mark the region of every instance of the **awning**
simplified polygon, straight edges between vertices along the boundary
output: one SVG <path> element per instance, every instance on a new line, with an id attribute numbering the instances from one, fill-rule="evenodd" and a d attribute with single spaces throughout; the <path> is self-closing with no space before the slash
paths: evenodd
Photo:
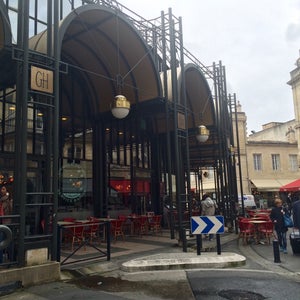
<path id="1" fill-rule="evenodd" d="M 284 185 L 280 187 L 280 192 L 295 192 L 300 191 L 300 179 L 297 179 L 297 180 L 290 182 L 289 183 Z"/>
<path id="2" fill-rule="evenodd" d="M 131 191 L 131 181 L 129 180 L 111 180 L 110 182 L 110 186 L 117 191 L 121 193 L 130 193 Z M 137 193 L 150 193 L 150 182 L 141 180 L 133 182 L 134 186 L 133 191 Z"/>
<path id="3" fill-rule="evenodd" d="M 279 191 L 280 187 L 281 187 L 286 184 L 291 180 L 289 179 L 252 179 L 251 181 L 255 188 L 256 188 L 260 191 L 271 191 L 269 192 L 275 191 Z"/>

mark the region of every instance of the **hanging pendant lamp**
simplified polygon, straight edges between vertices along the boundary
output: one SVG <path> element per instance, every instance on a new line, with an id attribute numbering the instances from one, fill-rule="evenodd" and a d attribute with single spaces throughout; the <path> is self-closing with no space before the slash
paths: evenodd
<path id="1" fill-rule="evenodd" d="M 199 127 L 198 125 L 196 137 L 198 141 L 198 142 L 203 143 L 207 141 L 209 137 L 209 130 L 205 127 L 207 126 L 201 125 Z"/>
<path id="2" fill-rule="evenodd" d="M 117 90 L 119 94 L 114 97 L 111 104 L 111 111 L 114 117 L 119 119 L 123 119 L 124 118 L 129 114 L 130 108 L 130 103 L 126 98 L 125 96 L 121 94 L 123 89 L 124 83 L 124 79 L 122 75 L 121 76 L 120 57 L 120 42 L 119 37 L 120 39 L 119 25 L 120 27 L 119 21 L 119 17 L 117 13 L 116 15 L 116 31 L 117 53 L 117 59 L 118 73 L 116 77 L 116 80 Z"/>
<path id="3" fill-rule="evenodd" d="M 111 111 L 114 117 L 121 119 L 125 118 L 129 113 L 130 109 L 130 103 L 126 98 L 125 96 L 121 95 L 117 95 L 114 99 L 111 104 Z"/>

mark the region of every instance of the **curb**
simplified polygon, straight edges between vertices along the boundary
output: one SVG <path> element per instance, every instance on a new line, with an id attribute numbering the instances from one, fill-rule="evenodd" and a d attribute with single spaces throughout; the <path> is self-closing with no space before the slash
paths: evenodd
<path id="1" fill-rule="evenodd" d="M 128 272 L 146 271 L 153 270 L 167 270 L 182 269 L 205 268 L 224 268 L 242 266 L 246 264 L 246 259 L 244 256 L 234 253 L 228 252 L 224 252 L 220 255 L 213 253 L 204 253 L 198 256 L 193 253 L 168 253 L 167 257 L 158 254 L 131 260 L 126 262 L 121 265 L 121 270 Z"/>

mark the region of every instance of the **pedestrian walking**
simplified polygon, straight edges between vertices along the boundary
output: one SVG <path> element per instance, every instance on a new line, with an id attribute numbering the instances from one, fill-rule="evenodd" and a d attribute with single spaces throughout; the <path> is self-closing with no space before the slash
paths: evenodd
<path id="1" fill-rule="evenodd" d="M 287 234 L 288 228 L 285 226 L 284 221 L 284 214 L 288 214 L 288 212 L 287 208 L 283 207 L 283 204 L 281 199 L 277 197 L 274 201 L 274 206 L 271 211 L 270 216 L 271 219 L 274 223 L 275 230 L 277 235 L 278 242 L 280 247 L 280 251 L 286 254 L 287 252 Z"/>

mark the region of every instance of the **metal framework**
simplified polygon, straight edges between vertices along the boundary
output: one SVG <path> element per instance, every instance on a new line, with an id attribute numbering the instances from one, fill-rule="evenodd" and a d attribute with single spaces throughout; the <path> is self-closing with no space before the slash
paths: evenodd
<path id="1" fill-rule="evenodd" d="M 217 199 L 227 221 L 233 223 L 236 217 L 235 202 L 237 198 L 235 159 L 231 149 L 235 147 L 232 126 L 232 115 L 236 106 L 227 95 L 225 67 L 220 63 L 206 67 L 183 46 L 182 19 L 174 16 L 171 9 L 166 13 L 162 12 L 159 18 L 147 21 L 116 1 L 84 0 L 81 5 L 93 4 L 103 6 L 123 14 L 136 29 L 146 42 L 155 61 L 157 70 L 162 73 L 163 99 L 157 99 L 164 118 L 165 134 L 151 137 L 138 145 L 146 145 L 141 149 L 152 148 L 148 152 L 156 153 L 158 158 L 151 159 L 157 183 L 165 181 L 164 196 L 156 189 L 151 192 L 160 199 L 153 205 L 157 213 L 163 213 L 163 199 L 168 198 L 172 213 L 174 202 L 178 216 L 178 221 L 171 219 L 170 235 L 173 239 L 177 230 L 181 241 L 189 228 L 189 220 L 185 216 L 188 210 L 188 217 L 192 215 L 191 182 L 191 171 L 200 176 L 201 168 L 209 166 L 214 168 Z M 29 9 L 30 0 L 18 0 L 18 8 L 11 6 L 9 0 L 6 5 L 8 9 L 18 13 L 17 43 L 11 47 L 12 63 L 17 66 L 16 95 L 15 153 L 9 156 L 15 160 L 14 183 L 16 206 L 20 218 L 19 239 L 19 264 L 23 266 L 26 249 L 45 245 L 51 249 L 52 260 L 56 260 L 57 252 L 56 220 L 58 207 L 59 177 L 59 168 L 63 162 L 60 151 L 59 138 L 61 133 L 60 112 L 60 76 L 71 71 L 69 63 L 59 60 L 58 27 L 59 21 L 78 6 L 78 1 L 71 0 L 67 1 L 47 1 L 47 19 L 40 19 L 38 1 L 32 1 L 36 4 L 32 13 Z M 200 147 L 195 141 L 195 133 L 186 126 L 181 126 L 178 116 L 182 116 L 186 124 L 188 119 L 195 119 L 194 112 L 189 108 L 187 98 L 185 76 L 178 80 L 178 70 L 183 74 L 186 63 L 192 63 L 212 86 L 212 99 L 214 107 L 214 125 L 209 127 L 211 134 L 210 142 Z M 104 201 L 94 203 L 94 210 L 103 215 L 107 215 L 107 192 L 105 188 L 110 170 L 107 161 L 107 154 L 111 158 L 113 154 L 112 147 L 117 149 L 117 162 L 120 161 L 120 149 L 128 145 L 130 152 L 130 175 L 134 177 L 133 160 L 133 144 L 126 139 L 115 138 L 105 139 L 105 125 L 94 119 L 93 132 L 101 141 L 92 140 L 95 154 L 93 158 L 94 165 L 93 173 L 94 183 L 101 181 L 103 185 L 95 187 L 94 193 Z M 41 156 L 27 153 L 29 129 L 28 108 L 35 112 L 43 110 L 47 129 L 45 137 L 45 155 Z M 30 91 L 27 84 L 30 64 L 46 67 L 54 72 L 54 95 L 47 95 Z M 52 233 L 27 235 L 26 230 L 28 213 L 34 208 L 37 214 L 44 213 L 46 220 L 54 225 Z M 30 37 L 39 34 L 41 30 L 47 30 L 47 54 L 43 55 L 29 49 L 28 42 Z M 29 171 L 42 168 L 43 179 L 40 183 L 41 187 L 37 192 L 30 191 L 26 179 Z M 133 126 L 125 123 L 112 123 L 111 126 Z M 171 76 L 171 90 L 168 84 L 168 76 Z M 173 176 L 175 177 L 175 192 L 172 184 Z M 1 157 L 7 156 L 2 147 Z M 167 91 L 171 91 L 171 99 Z"/>

